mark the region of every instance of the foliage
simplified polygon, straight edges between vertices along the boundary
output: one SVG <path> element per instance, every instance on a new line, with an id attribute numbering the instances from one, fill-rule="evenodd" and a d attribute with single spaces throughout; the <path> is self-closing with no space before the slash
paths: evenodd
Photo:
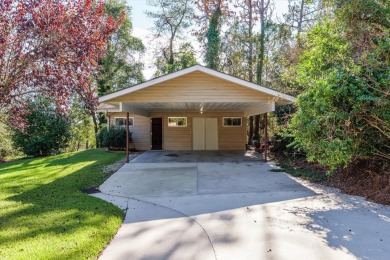
<path id="1" fill-rule="evenodd" d="M 298 36 L 303 32 L 310 30 L 320 18 L 321 14 L 323 14 L 325 9 L 324 2 L 327 1 L 319 0 L 288 0 L 288 12 L 283 15 L 285 21 L 289 26 L 293 34 Z"/>
<path id="2" fill-rule="evenodd" d="M 314 169 L 308 165 L 302 165 L 300 166 L 294 165 L 294 161 L 291 161 L 287 159 L 281 159 L 279 164 L 280 168 L 281 169 L 274 169 L 270 171 L 277 172 L 286 172 L 290 174 L 295 177 L 297 177 L 316 183 L 321 183 L 328 180 L 329 176 L 323 171 L 318 170 Z"/>
<path id="3" fill-rule="evenodd" d="M 98 143 L 99 141 L 101 147 L 106 147 L 109 149 L 122 149 L 122 150 L 126 148 L 126 129 L 125 127 L 112 125 L 108 129 L 107 127 L 100 129 L 97 136 L 98 136 Z M 132 142 L 132 136 L 130 131 L 129 134 L 129 142 Z"/>
<path id="4" fill-rule="evenodd" d="M 144 78 L 142 73 L 143 63 L 137 60 L 136 56 L 144 52 L 145 48 L 141 40 L 131 35 L 132 31 L 132 24 L 130 19 L 131 9 L 126 6 L 126 1 L 122 0 L 108 0 L 105 9 L 107 14 L 112 16 L 117 20 L 121 19 L 121 14 L 126 11 L 119 29 L 109 37 L 106 54 L 104 58 L 98 61 L 101 68 L 97 77 L 98 95 L 101 96 L 144 81 Z"/>
<path id="5" fill-rule="evenodd" d="M 112 204 L 83 193 L 80 190 L 98 187 L 109 175 L 102 171 L 103 167 L 116 162 L 124 157 L 124 153 L 110 153 L 99 150 L 89 150 L 80 152 L 64 154 L 42 158 L 19 160 L 0 164 L 0 210 L 1 214 L 0 243 L 1 247 L 0 254 L 0 259 L 95 259 L 115 234 L 122 222 L 124 214 L 121 210 Z"/>
<path id="6" fill-rule="evenodd" d="M 271 151 L 277 153 L 283 153 L 292 157 L 301 156 L 305 155 L 298 143 L 297 143 L 295 139 L 295 135 L 293 134 L 289 128 L 284 128 L 274 133 L 271 139 Z"/>
<path id="7" fill-rule="evenodd" d="M 221 22 L 220 22 L 222 14 L 220 7 L 217 7 L 210 19 L 209 25 L 208 29 L 206 33 L 207 44 L 205 58 L 206 63 L 209 68 L 217 70 L 219 67 L 220 44 L 221 40 L 220 39 L 220 30 Z"/>
<path id="8" fill-rule="evenodd" d="M 14 148 L 12 142 L 11 130 L 3 123 L 0 120 L 0 162 L 4 160 L 5 160 L 6 157 L 11 156 L 16 154 L 17 152 Z"/>
<path id="9" fill-rule="evenodd" d="M 73 101 L 72 107 L 70 113 L 71 126 L 70 131 L 70 138 L 68 143 L 69 145 L 66 151 L 78 151 L 81 149 L 85 149 L 96 148 L 96 141 L 92 119 L 89 115 L 85 114 L 84 110 L 81 103 L 77 99 Z"/>
<path id="10" fill-rule="evenodd" d="M 190 43 L 184 43 L 182 44 L 181 44 L 178 51 L 174 53 L 174 63 L 172 64 L 167 63 L 166 59 L 164 57 L 160 56 L 156 58 L 155 64 L 157 68 L 157 70 L 154 75 L 155 76 L 159 76 L 167 74 L 170 72 L 174 72 L 197 64 L 196 57 L 196 53 L 193 47 Z"/>
<path id="11" fill-rule="evenodd" d="M 174 47 L 175 42 L 180 36 L 186 28 L 187 29 L 191 24 L 194 10 L 193 9 L 190 0 L 148 0 L 148 4 L 155 7 L 159 7 L 159 11 L 147 11 L 146 14 L 155 20 L 154 24 L 155 36 L 159 38 L 165 35 L 168 39 L 168 45 L 164 44 L 162 48 L 158 47 L 161 51 L 161 55 L 165 60 L 167 72 L 168 73 L 174 72 L 175 56 L 174 50 L 175 46 Z"/>
<path id="12" fill-rule="evenodd" d="M 220 70 L 225 72 L 233 76 L 250 81 L 250 75 L 249 63 L 247 60 L 249 55 L 249 51 L 247 47 L 247 43 L 246 26 L 242 23 L 238 21 L 234 21 L 233 23 L 221 37 L 221 45 L 220 66 Z M 254 73 L 252 65 L 252 75 Z"/>
<path id="13" fill-rule="evenodd" d="M 390 109 L 389 86 L 390 75 L 389 56 L 390 51 L 389 30 L 389 7 L 376 1 L 358 1 L 343 3 L 339 6 L 336 19 L 316 26 L 307 36 L 307 48 L 303 53 L 298 69 L 298 79 L 302 84 L 307 86 L 307 90 L 299 96 L 297 101 L 298 111 L 293 120 L 294 133 L 297 140 L 307 153 L 309 161 L 315 160 L 334 169 L 348 164 L 355 159 L 371 157 L 379 157 L 385 160 L 390 160 Z M 360 34 L 356 36 L 355 31 L 360 29 Z"/>
<path id="14" fill-rule="evenodd" d="M 102 0 L 75 0 L 71 1 L 33 0 L 15 0 L 13 1 L 1 1 L 0 6 L 0 110 L 10 116 L 11 124 L 22 127 L 24 122 L 21 116 L 28 111 L 26 104 L 32 96 L 38 95 L 50 97 L 54 100 L 59 111 L 63 111 L 67 109 L 70 102 L 70 97 L 74 94 L 78 94 L 85 104 L 85 108 L 92 114 L 98 102 L 95 93 L 95 87 L 91 82 L 91 76 L 96 70 L 98 65 L 97 61 L 104 57 L 108 38 L 117 28 L 121 22 L 122 18 L 117 21 L 104 13 L 105 5 Z"/>
<path id="15" fill-rule="evenodd" d="M 29 104 L 29 113 L 23 115 L 23 119 L 26 123 L 25 129 L 13 129 L 13 134 L 12 139 L 15 147 L 19 148 L 22 151 L 29 156 L 45 156 L 57 153 L 67 147 L 70 136 L 70 120 L 62 115 L 57 113 L 52 105 L 45 103 L 38 102 Z"/>

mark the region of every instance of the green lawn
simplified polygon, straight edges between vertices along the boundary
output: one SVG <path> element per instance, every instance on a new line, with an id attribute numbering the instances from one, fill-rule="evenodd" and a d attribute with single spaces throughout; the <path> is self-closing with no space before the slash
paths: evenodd
<path id="1" fill-rule="evenodd" d="M 90 150 L 64 154 L 44 158 L 19 160 L 12 162 L 0 164 L 0 259 L 94 259 L 115 234 L 122 221 L 124 214 L 120 209 L 106 202 L 83 193 L 79 190 L 86 188 L 98 187 L 110 175 L 102 172 L 102 167 L 124 158 L 124 153 L 111 153 L 100 150 Z"/>

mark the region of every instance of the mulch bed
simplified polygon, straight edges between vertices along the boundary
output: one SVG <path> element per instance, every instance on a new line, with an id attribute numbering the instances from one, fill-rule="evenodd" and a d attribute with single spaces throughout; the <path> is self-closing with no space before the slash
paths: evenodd
<path id="1" fill-rule="evenodd" d="M 322 175 L 324 180 L 320 182 L 323 185 L 337 188 L 346 194 L 362 196 L 371 201 L 382 204 L 390 205 L 390 165 L 388 162 L 386 167 L 383 162 L 373 161 L 359 161 L 353 163 L 346 168 L 340 169 L 334 172 L 329 176 L 326 174 L 329 169 L 317 163 L 310 163 L 303 159 L 297 159 L 289 162 L 289 166 L 296 168 L 308 168 Z"/>
<path id="2" fill-rule="evenodd" d="M 351 164 L 349 167 L 337 171 L 331 174 L 330 178 L 323 184 L 338 188 L 348 194 L 363 196 L 364 197 L 371 201 L 383 204 L 390 205 L 390 166 L 384 167 L 379 162 L 371 161 L 360 161 Z"/>

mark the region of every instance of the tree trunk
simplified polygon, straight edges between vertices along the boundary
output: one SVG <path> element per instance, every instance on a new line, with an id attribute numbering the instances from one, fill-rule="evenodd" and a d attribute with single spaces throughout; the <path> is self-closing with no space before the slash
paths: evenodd
<path id="1" fill-rule="evenodd" d="M 250 116 L 249 119 L 249 125 L 248 140 L 248 144 L 252 145 L 253 144 L 252 140 L 254 131 L 253 126 L 253 120 L 254 120 L 253 116 Z"/>
<path id="2" fill-rule="evenodd" d="M 252 21 L 253 11 L 252 0 L 247 1 L 249 2 L 249 7 L 248 5 L 249 11 L 249 30 L 248 34 L 249 38 L 249 52 L 248 57 L 249 81 L 252 82 L 253 82 L 253 40 L 252 35 L 253 19 Z M 253 122 L 253 118 L 252 116 L 252 120 Z"/>
<path id="3" fill-rule="evenodd" d="M 259 136 L 259 131 L 260 119 L 260 115 L 256 115 L 254 121 L 254 134 L 255 136 Z"/>
<path id="4" fill-rule="evenodd" d="M 301 0 L 301 3 L 299 16 L 297 32 L 298 37 L 299 37 L 302 31 L 303 15 L 304 8 L 304 4 L 305 0 Z"/>
<path id="5" fill-rule="evenodd" d="M 262 77 L 264 62 L 264 50 L 265 30 L 265 13 L 264 0 L 261 0 L 260 22 L 261 26 L 261 31 L 259 40 L 260 44 L 260 46 L 258 54 L 258 58 L 256 76 L 257 76 L 256 81 L 257 84 L 262 84 Z"/>
<path id="6" fill-rule="evenodd" d="M 100 148 L 100 144 L 98 143 L 98 139 L 97 135 L 98 131 L 98 124 L 95 114 L 91 114 L 93 121 L 94 126 L 94 130 L 96 145 L 97 148 Z"/>
<path id="7" fill-rule="evenodd" d="M 260 85 L 262 84 L 263 71 L 264 63 L 264 52 L 265 46 L 264 48 L 265 32 L 265 14 L 266 10 L 264 2 L 264 0 L 261 0 L 260 4 L 261 4 L 259 11 L 260 17 L 260 21 L 261 31 L 259 40 L 260 44 L 260 48 L 259 48 L 257 65 L 256 72 L 256 83 Z M 255 117 L 254 124 L 254 133 L 255 135 L 259 135 L 259 131 L 260 115 L 256 115 Z"/>

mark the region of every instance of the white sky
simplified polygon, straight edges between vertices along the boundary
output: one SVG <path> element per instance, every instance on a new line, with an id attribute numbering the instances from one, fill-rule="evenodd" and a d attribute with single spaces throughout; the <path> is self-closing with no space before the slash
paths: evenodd
<path id="1" fill-rule="evenodd" d="M 144 74 L 146 80 L 151 79 L 155 70 L 152 63 L 153 59 L 153 55 L 154 45 L 159 43 L 152 40 L 150 29 L 153 25 L 153 19 L 148 18 L 145 13 L 146 10 L 150 10 L 152 8 L 146 4 L 146 0 L 126 0 L 128 4 L 132 9 L 131 17 L 133 24 L 133 35 L 141 39 L 146 47 L 146 52 L 143 57 L 143 61 L 145 65 Z M 273 0 L 275 4 L 274 16 L 275 15 L 279 17 L 288 10 L 288 0 Z M 199 43 L 196 38 L 189 34 L 185 41 L 191 42 L 194 48 L 199 49 Z M 198 59 L 199 64 L 204 62 L 200 59 Z"/>

